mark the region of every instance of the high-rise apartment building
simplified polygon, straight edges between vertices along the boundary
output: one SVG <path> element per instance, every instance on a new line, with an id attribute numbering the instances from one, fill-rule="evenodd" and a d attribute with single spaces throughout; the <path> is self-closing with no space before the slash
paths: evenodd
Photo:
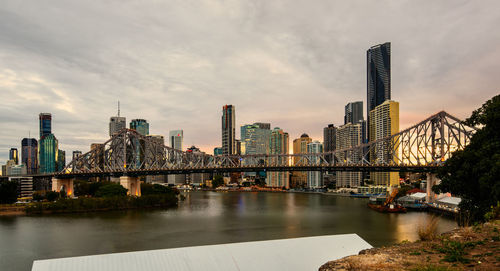
<path id="1" fill-rule="evenodd" d="M 173 130 L 169 132 L 169 137 L 170 147 L 171 147 L 178 150 L 183 150 L 183 130 Z"/>
<path id="2" fill-rule="evenodd" d="M 50 113 L 40 113 L 39 116 L 39 129 L 40 139 L 44 136 L 50 134 L 51 134 L 51 123 L 52 117 Z"/>
<path id="3" fill-rule="evenodd" d="M 271 154 L 289 154 L 289 134 L 285 132 L 281 129 L 279 127 L 275 127 L 271 133 L 270 137 L 269 152 Z M 289 172 L 268 172 L 266 181 L 266 185 L 272 187 L 282 187 L 289 188 Z M 277 158 L 279 164 L 288 164 L 288 161 L 286 157 Z"/>
<path id="4" fill-rule="evenodd" d="M 345 107 L 345 109 L 344 124 L 351 123 L 357 123 L 360 121 L 364 120 L 363 113 L 363 102 L 361 101 L 356 101 L 358 102 L 354 102 L 348 103 Z"/>
<path id="5" fill-rule="evenodd" d="M 58 150 L 58 141 L 54 135 L 50 133 L 50 134 L 45 135 L 40 139 L 39 144 L 39 173 L 51 173 L 56 171 L 57 167 L 56 162 Z"/>
<path id="6" fill-rule="evenodd" d="M 123 129 L 126 128 L 126 118 L 124 117 L 115 116 L 110 118 L 109 127 L 109 135 L 110 137 L 119 132 Z"/>
<path id="7" fill-rule="evenodd" d="M 386 100 L 386 101 L 374 108 L 370 113 L 370 129 L 369 133 L 371 139 L 376 140 L 390 136 L 399 132 L 399 103 L 391 100 Z M 397 157 L 392 157 L 397 154 L 397 150 L 391 150 L 389 146 L 383 142 L 376 143 L 376 145 L 374 150 L 370 154 L 370 160 L 377 163 L 390 164 L 393 159 L 397 161 Z M 370 179 L 374 185 L 384 185 L 388 186 L 399 185 L 399 173 L 395 172 L 372 172 L 370 175 Z"/>
<path id="8" fill-rule="evenodd" d="M 66 161 L 65 152 L 66 151 L 58 149 L 60 150 L 57 151 L 56 165 L 57 171 L 62 171 L 66 165 Z"/>
<path id="9" fill-rule="evenodd" d="M 36 139 L 34 138 L 23 138 L 21 144 L 22 148 L 21 150 L 22 164 L 26 164 L 26 169 L 28 174 L 33 174 L 37 173 L 38 165 L 38 143 Z"/>
<path id="10" fill-rule="evenodd" d="M 130 123 L 130 129 L 136 130 L 138 133 L 144 136 L 150 135 L 149 134 L 149 123 L 144 119 L 133 119 Z"/>
<path id="11" fill-rule="evenodd" d="M 269 141 L 271 130 L 266 128 L 268 126 L 261 126 L 256 123 L 251 125 L 245 125 L 241 126 L 241 134 L 242 154 L 267 154 L 269 151 Z"/>
<path id="12" fill-rule="evenodd" d="M 377 45 L 370 48 L 367 52 L 367 114 L 385 101 L 391 99 L 391 46 L 390 42 L 385 42 L 387 43 Z M 369 130 L 370 120 L 368 115 L 368 132 Z M 368 141 L 374 141 L 369 136 L 368 137 Z"/>
<path id="13" fill-rule="evenodd" d="M 223 155 L 231 155 L 236 153 L 235 132 L 235 107 L 232 105 L 223 105 L 222 124 L 222 145 Z"/>
<path id="14" fill-rule="evenodd" d="M 323 177 L 321 171 L 310 171 L 308 172 L 307 173 L 307 186 L 309 189 L 313 189 L 322 188 L 323 186 Z M 315 142 L 308 143 L 307 146 L 307 153 L 312 153 L 310 154 L 318 153 L 322 153 L 323 151 L 323 145 L 318 141 L 313 141 Z M 314 163 L 318 163 L 320 162 L 320 158 L 318 157 L 311 156 L 310 161 Z"/>
<path id="15" fill-rule="evenodd" d="M 307 153 L 307 144 L 311 143 L 312 139 L 305 133 L 298 138 L 293 140 L 293 154 L 298 154 Z M 291 188 L 305 188 L 307 185 L 307 172 L 303 171 L 293 171 L 291 179 Z M 293 161 L 294 165 L 301 163 L 301 157 L 293 157 Z M 305 162 L 303 158 L 302 161 Z"/>
<path id="16" fill-rule="evenodd" d="M 360 145 L 362 141 L 362 126 L 359 122 L 355 124 L 349 123 L 339 127 L 337 130 L 336 145 L 336 149 L 338 150 L 351 148 L 355 146 Z M 359 172 L 355 172 L 341 171 L 337 173 L 337 183 L 336 185 L 338 188 L 343 187 L 351 187 L 349 188 L 357 187 L 361 184 L 362 174 Z M 350 164 L 355 164 L 360 162 L 362 157 L 362 152 L 355 150 L 351 150 L 353 151 L 343 152 L 338 154 L 340 159 L 344 162 Z"/>
<path id="17" fill-rule="evenodd" d="M 17 166 L 18 163 L 19 165 L 19 158 L 18 149 L 16 148 L 11 148 L 9 151 L 9 160 L 13 160 Z"/>

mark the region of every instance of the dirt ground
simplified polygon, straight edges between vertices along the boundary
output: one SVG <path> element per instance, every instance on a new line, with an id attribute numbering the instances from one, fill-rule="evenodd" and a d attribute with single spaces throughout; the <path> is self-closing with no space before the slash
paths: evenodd
<path id="1" fill-rule="evenodd" d="M 456 229 L 452 231 L 438 236 L 432 240 L 428 241 L 405 242 L 395 245 L 387 247 L 375 248 L 361 251 L 358 255 L 346 257 L 335 261 L 331 261 L 320 267 L 319 271 L 340 270 L 427 270 L 500 270 L 500 219 L 477 226 Z"/>

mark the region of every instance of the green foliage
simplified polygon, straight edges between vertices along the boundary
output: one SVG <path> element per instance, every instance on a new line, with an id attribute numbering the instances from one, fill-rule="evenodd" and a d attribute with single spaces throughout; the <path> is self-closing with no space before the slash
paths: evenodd
<path id="1" fill-rule="evenodd" d="M 449 192 L 457 196 L 463 198 L 459 206 L 461 211 L 460 217 L 464 219 L 458 222 L 463 225 L 477 221 L 484 221 L 485 215 L 500 199 L 500 94 L 488 101 L 480 108 L 476 110 L 472 113 L 471 117 L 466 120 L 466 124 L 480 127 L 473 136 L 469 145 L 463 150 L 454 152 L 451 158 L 446 161 L 444 167 L 438 172 L 438 176 L 441 180 L 440 184 L 433 187 L 434 191 L 439 193 L 444 192 Z"/>
<path id="2" fill-rule="evenodd" d="M 444 241 L 442 247 L 437 248 L 437 251 L 445 254 L 445 257 L 442 259 L 447 262 L 460 262 L 465 264 L 470 262 L 470 259 L 463 257 L 468 254 L 465 250 L 468 248 L 472 248 L 476 246 L 478 244 L 474 242 L 464 242 L 464 243 L 456 241 Z"/>
<path id="3" fill-rule="evenodd" d="M 121 185 L 117 183 L 109 182 L 102 182 L 102 183 L 99 187 L 95 193 L 95 197 L 109 197 L 122 196 L 126 196 L 128 190 Z"/>
<path id="4" fill-rule="evenodd" d="M 498 201 L 496 206 L 491 206 L 491 207 L 490 211 L 485 214 L 485 216 L 484 216 L 486 221 L 490 221 L 499 217 L 500 217 L 500 201 L 499 203 Z"/>
<path id="5" fill-rule="evenodd" d="M 66 198 L 53 202 L 38 202 L 29 204 L 26 208 L 26 212 L 29 214 L 37 214 L 47 212 L 61 213 L 76 212 L 102 211 L 109 210 L 120 210 L 140 208 L 165 207 L 172 207 L 177 205 L 178 199 L 174 192 L 170 193 L 137 197 L 123 196 L 116 196 L 97 198 L 84 197 L 75 199 Z"/>
<path id="6" fill-rule="evenodd" d="M 39 191 L 37 191 L 33 193 L 33 201 L 43 201 L 45 198 L 45 192 Z"/>
<path id="7" fill-rule="evenodd" d="M 52 191 L 48 191 L 45 196 L 45 197 L 49 202 L 53 202 L 54 201 L 60 197 L 60 193 L 58 192 Z"/>
<path id="8" fill-rule="evenodd" d="M 17 191 L 18 183 L 14 181 L 2 181 L 4 182 L 0 182 L 0 203 L 3 204 L 11 204 L 16 202 L 17 200 Z"/>
<path id="9" fill-rule="evenodd" d="M 409 190 L 413 189 L 413 187 L 409 185 L 402 185 L 399 189 L 397 194 L 396 197 L 397 198 L 401 197 L 406 195 L 406 194 Z"/>
<path id="10" fill-rule="evenodd" d="M 212 181 L 212 187 L 215 188 L 216 188 L 220 186 L 224 185 L 224 183 L 223 176 L 219 175 L 215 175 Z"/>
<path id="11" fill-rule="evenodd" d="M 141 183 L 141 193 L 143 196 L 146 195 L 152 195 L 165 194 L 170 193 L 179 194 L 179 192 L 176 188 L 175 190 L 170 187 L 164 186 L 165 185 L 155 184 Z"/>

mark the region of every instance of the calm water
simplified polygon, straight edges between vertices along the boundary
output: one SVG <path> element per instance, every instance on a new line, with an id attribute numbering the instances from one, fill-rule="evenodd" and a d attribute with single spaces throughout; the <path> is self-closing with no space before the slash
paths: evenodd
<path id="1" fill-rule="evenodd" d="M 0 270 L 30 270 L 34 259 L 41 259 L 178 247 L 248 241 L 349 233 L 356 233 L 374 246 L 386 245 L 405 240 L 413 240 L 417 238 L 416 227 L 429 216 L 427 213 L 387 214 L 378 213 L 365 207 L 367 200 L 317 194 L 283 193 L 190 192 L 178 208 L 166 210 L 114 212 L 68 215 L 0 217 Z M 448 231 L 457 225 L 452 219 L 440 218 L 439 231 Z"/>

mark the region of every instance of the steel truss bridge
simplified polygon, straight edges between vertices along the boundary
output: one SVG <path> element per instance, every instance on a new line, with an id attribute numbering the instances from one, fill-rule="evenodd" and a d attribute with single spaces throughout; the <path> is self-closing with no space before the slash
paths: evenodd
<path id="1" fill-rule="evenodd" d="M 102 144 L 72 160 L 63 171 L 48 175 L 57 178 L 134 176 L 215 172 L 295 171 L 384 171 L 433 172 L 439 167 L 451 156 L 454 151 L 463 149 L 469 142 L 476 129 L 465 125 L 462 121 L 443 111 L 429 117 L 421 122 L 394 135 L 364 144 L 334 151 L 321 153 L 286 154 L 227 155 L 215 156 L 199 152 L 185 152 L 166 146 L 159 140 L 153 137 L 140 135 L 134 130 L 124 129 Z"/>

